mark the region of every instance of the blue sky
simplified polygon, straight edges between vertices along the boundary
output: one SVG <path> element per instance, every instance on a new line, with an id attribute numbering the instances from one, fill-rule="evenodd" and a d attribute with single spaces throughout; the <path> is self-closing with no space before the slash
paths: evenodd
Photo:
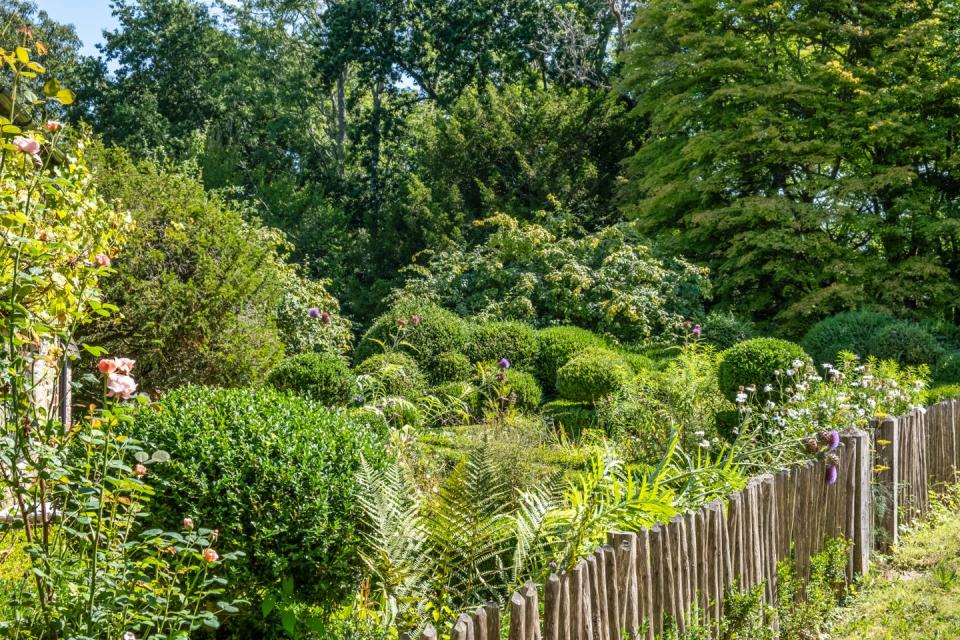
<path id="1" fill-rule="evenodd" d="M 112 29 L 116 27 L 116 22 L 111 14 L 109 0 L 34 0 L 39 8 L 47 12 L 55 21 L 72 24 L 83 42 L 83 53 L 90 55 L 97 55 L 95 45 L 102 41 L 101 33 L 105 29 Z"/>

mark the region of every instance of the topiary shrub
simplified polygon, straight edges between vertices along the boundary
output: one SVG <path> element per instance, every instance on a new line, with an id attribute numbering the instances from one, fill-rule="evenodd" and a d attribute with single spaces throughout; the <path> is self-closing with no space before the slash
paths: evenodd
<path id="1" fill-rule="evenodd" d="M 620 351 L 619 354 L 630 366 L 635 373 L 639 373 L 645 371 L 651 371 L 656 369 L 657 365 L 649 356 L 643 354 L 626 351 Z"/>
<path id="2" fill-rule="evenodd" d="M 960 398 L 960 384 L 952 384 L 948 385 L 941 385 L 928 389 L 925 394 L 925 400 L 927 404 L 934 404 L 943 400 Z"/>
<path id="3" fill-rule="evenodd" d="M 960 351 L 954 351 L 944 354 L 938 361 L 934 370 L 933 379 L 936 384 L 941 385 L 949 385 L 960 384 Z"/>
<path id="4" fill-rule="evenodd" d="M 874 334 L 869 346 L 869 354 L 882 359 L 892 359 L 902 365 L 919 365 L 924 364 L 932 366 L 944 355 L 944 351 L 934 336 L 916 323 L 901 320 L 883 327 Z"/>
<path id="5" fill-rule="evenodd" d="M 359 362 L 382 351 L 385 345 L 389 348 L 394 346 L 412 356 L 424 371 L 432 372 L 440 353 L 461 351 L 468 338 L 468 324 L 455 314 L 434 304 L 403 300 L 376 319 L 356 346 L 354 361 Z"/>
<path id="6" fill-rule="evenodd" d="M 735 345 L 723 353 L 717 374 L 719 387 L 722 393 L 731 400 L 734 400 L 741 386 L 756 385 L 759 390 L 768 383 L 778 389 L 776 370 L 787 370 L 813 366 L 811 359 L 799 345 L 785 340 L 772 338 L 755 338 Z"/>
<path id="7" fill-rule="evenodd" d="M 827 318 L 813 325 L 801 341 L 801 345 L 817 365 L 825 363 L 836 363 L 838 354 L 842 351 L 850 352 L 865 358 L 872 353 L 871 343 L 876 333 L 883 328 L 896 322 L 895 318 L 887 314 L 864 310 L 843 312 Z"/>
<path id="8" fill-rule="evenodd" d="M 587 330 L 578 327 L 568 326 L 559 326 L 543 329 L 537 332 L 538 353 L 536 373 L 546 391 L 551 392 L 555 389 L 557 372 L 573 355 L 591 347 L 606 347 L 607 343 L 603 338 Z"/>
<path id="9" fill-rule="evenodd" d="M 445 352 L 437 355 L 434 365 L 431 377 L 434 384 L 440 384 L 450 382 L 460 382 L 469 380 L 475 372 L 470 360 L 466 355 L 456 352 Z"/>
<path id="10" fill-rule="evenodd" d="M 172 455 L 171 462 L 150 468 L 157 489 L 147 518 L 150 525 L 172 531 L 182 530 L 182 519 L 188 516 L 220 531 L 220 548 L 242 550 L 247 556 L 226 566 L 231 593 L 257 600 L 260 590 L 292 577 L 300 597 L 322 606 L 338 607 L 356 586 L 362 564 L 358 554 L 362 514 L 357 504 L 357 471 L 363 459 L 377 469 L 386 458 L 383 423 L 346 410 L 330 411 L 317 403 L 269 389 L 220 389 L 187 385 L 170 393 L 156 407 L 147 406 L 138 411 L 129 427 L 130 435 Z M 266 637 L 245 627 L 255 627 L 261 617 L 258 607 L 253 614 L 227 620 L 227 624 L 246 637 Z"/>
<path id="11" fill-rule="evenodd" d="M 542 410 L 545 415 L 552 419 L 555 425 L 563 430 L 572 437 L 579 437 L 585 430 L 598 428 L 598 418 L 595 408 L 590 403 L 581 403 L 564 400 L 554 400 L 543 405 Z"/>
<path id="12" fill-rule="evenodd" d="M 285 359 L 268 376 L 269 383 L 279 390 L 293 392 L 319 401 L 328 405 L 347 404 L 355 387 L 355 378 L 349 368 L 340 358 L 333 354 L 307 352 Z"/>
<path id="13" fill-rule="evenodd" d="M 356 367 L 355 371 L 358 376 L 368 376 L 369 380 L 361 378 L 357 381 L 366 394 L 380 397 L 391 396 L 401 396 L 405 398 L 417 398 L 422 396 L 427 386 L 425 378 L 414 359 L 403 352 L 395 351 L 378 354 L 367 358 Z"/>
<path id="14" fill-rule="evenodd" d="M 472 362 L 497 361 L 505 357 L 511 362 L 512 366 L 522 369 L 526 369 L 535 367 L 538 348 L 537 333 L 530 325 L 520 322 L 494 322 L 482 322 L 473 326 L 466 347 L 466 354 Z"/>
<path id="15" fill-rule="evenodd" d="M 701 339 L 721 350 L 727 349 L 739 343 L 752 338 L 756 336 L 756 329 L 750 321 L 740 318 L 731 313 L 712 312 L 701 322 Z"/>
<path id="16" fill-rule="evenodd" d="M 557 371 L 556 387 L 561 398 L 571 401 L 592 403 L 617 392 L 624 388 L 633 375 L 632 369 L 620 355 L 610 350 L 601 348 L 590 348 L 577 353 Z"/>
<path id="17" fill-rule="evenodd" d="M 522 410 L 531 411 L 538 408 L 542 400 L 542 391 L 540 386 L 535 377 L 531 374 L 522 371 L 510 370 L 507 375 L 507 383 L 511 392 L 515 397 L 515 406 Z"/>

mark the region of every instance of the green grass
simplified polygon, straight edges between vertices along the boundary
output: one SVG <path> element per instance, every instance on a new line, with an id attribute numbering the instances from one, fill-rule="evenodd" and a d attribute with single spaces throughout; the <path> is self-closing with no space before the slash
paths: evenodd
<path id="1" fill-rule="evenodd" d="M 888 562 L 877 567 L 865 581 L 849 606 L 838 611 L 830 636 L 835 640 L 941 640 L 960 638 L 960 488 L 955 487 L 949 494 L 939 499 L 929 519 L 906 534 Z"/>

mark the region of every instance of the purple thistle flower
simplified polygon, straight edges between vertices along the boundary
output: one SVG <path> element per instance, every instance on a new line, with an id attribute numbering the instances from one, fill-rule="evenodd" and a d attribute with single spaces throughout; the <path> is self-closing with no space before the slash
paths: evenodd
<path id="1" fill-rule="evenodd" d="M 837 482 L 838 478 L 838 469 L 836 465 L 831 464 L 826 467 L 825 481 L 827 485 L 833 485 Z"/>
<path id="2" fill-rule="evenodd" d="M 308 315 L 312 318 L 318 318 L 320 314 L 320 312 L 319 308 L 315 307 L 311 307 L 308 311 Z"/>
<path id="3" fill-rule="evenodd" d="M 509 369 L 511 365 L 510 361 L 505 357 L 500 359 L 498 363 L 498 367 L 501 369 Z"/>
<path id="4" fill-rule="evenodd" d="M 827 444 L 828 450 L 832 451 L 838 448 L 840 443 L 840 436 L 837 430 L 833 430 L 828 433 L 827 438 Z"/>
<path id="5" fill-rule="evenodd" d="M 701 337 L 702 329 L 700 324 L 695 324 L 692 330 L 693 335 L 694 335 L 696 339 Z"/>
<path id="6" fill-rule="evenodd" d="M 410 324 L 414 326 L 419 326 L 421 323 L 421 317 L 418 315 L 412 315 L 410 318 Z"/>

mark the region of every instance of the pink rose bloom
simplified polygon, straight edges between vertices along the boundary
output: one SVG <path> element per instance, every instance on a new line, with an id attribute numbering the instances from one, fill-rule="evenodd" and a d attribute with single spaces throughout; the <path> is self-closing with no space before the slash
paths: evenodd
<path id="1" fill-rule="evenodd" d="M 192 530 L 194 526 L 194 523 L 191 517 L 185 517 L 183 520 L 183 528 L 187 530 Z"/>
<path id="2" fill-rule="evenodd" d="M 110 397 L 124 400 L 128 399 L 136 392 L 137 386 L 133 378 L 127 375 L 114 372 L 108 375 L 107 383 L 108 395 Z"/>
<path id="3" fill-rule="evenodd" d="M 117 367 L 116 361 L 113 359 L 101 359 L 98 364 L 98 369 L 102 374 L 106 375 L 111 373 L 115 371 Z"/>
<path id="4" fill-rule="evenodd" d="M 40 143 L 35 139 L 19 136 L 14 138 L 12 142 L 18 149 L 20 151 L 28 155 L 34 156 L 38 154 L 40 150 Z"/>
<path id="5" fill-rule="evenodd" d="M 45 123 L 45 127 L 48 132 L 53 133 L 57 131 L 61 126 L 59 122 L 54 120 L 49 120 Z"/>
<path id="6" fill-rule="evenodd" d="M 204 560 L 211 563 L 216 561 L 220 558 L 217 552 L 211 548 L 207 548 L 202 552 L 202 556 Z"/>
<path id="7" fill-rule="evenodd" d="M 135 364 L 135 360 L 127 358 L 116 358 L 115 360 L 117 371 L 121 373 L 128 374 L 131 372 Z"/>
<path id="8" fill-rule="evenodd" d="M 108 267 L 111 265 L 111 260 L 109 256 L 103 253 L 99 253 L 95 256 L 94 260 L 98 265 Z"/>
<path id="9" fill-rule="evenodd" d="M 134 471 L 138 478 L 145 476 L 147 473 L 147 467 L 141 463 L 139 463 L 135 466 Z"/>

